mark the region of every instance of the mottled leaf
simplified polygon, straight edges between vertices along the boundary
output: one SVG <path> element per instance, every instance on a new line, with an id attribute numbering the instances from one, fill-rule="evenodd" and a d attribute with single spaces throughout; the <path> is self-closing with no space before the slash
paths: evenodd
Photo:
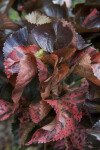
<path id="1" fill-rule="evenodd" d="M 10 103 L 1 99 L 0 102 L 0 121 L 2 121 L 8 119 L 12 114 L 13 109 L 13 105 Z"/>
<path id="2" fill-rule="evenodd" d="M 12 98 L 15 103 L 19 103 L 17 102 L 19 101 L 25 87 L 33 78 L 36 74 L 37 72 L 36 63 L 34 57 L 29 55 L 25 55 L 21 60 L 20 62 L 20 66 L 17 78 L 15 87 L 12 94 Z"/>
<path id="3" fill-rule="evenodd" d="M 63 138 L 70 135 L 71 133 L 75 128 L 76 124 L 75 122 L 79 122 L 80 121 L 82 116 L 81 112 L 78 111 L 76 104 L 74 101 L 64 100 L 60 101 L 62 100 L 46 100 L 47 103 L 53 107 L 56 112 L 57 116 L 57 122 L 55 127 L 52 131 L 47 131 L 50 129 L 48 125 L 48 129 L 44 130 L 42 129 L 43 127 L 40 129 L 39 129 L 34 133 L 32 138 L 31 141 L 28 142 L 28 145 L 34 143 L 32 142 L 44 143 L 52 141 L 55 141 Z"/>
<path id="4" fill-rule="evenodd" d="M 89 29 L 92 28 L 99 28 L 100 26 L 100 16 L 99 12 L 95 9 L 87 16 L 82 25 L 87 28 Z"/>
<path id="5" fill-rule="evenodd" d="M 30 107 L 29 111 L 30 111 L 31 118 L 34 123 L 39 123 L 46 115 L 47 117 L 47 115 L 49 112 L 51 108 L 49 104 L 48 104 L 44 101 L 40 101 L 42 102 L 35 104 L 37 105 L 32 105 L 31 103 Z"/>

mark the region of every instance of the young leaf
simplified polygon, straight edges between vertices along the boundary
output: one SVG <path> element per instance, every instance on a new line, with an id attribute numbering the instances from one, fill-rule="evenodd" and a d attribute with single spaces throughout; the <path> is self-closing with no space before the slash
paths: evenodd
<path id="1" fill-rule="evenodd" d="M 32 13 L 25 16 L 25 18 L 29 23 L 39 25 L 47 23 L 50 23 L 51 21 L 51 19 L 45 15 L 37 11 L 36 11 L 32 12 Z"/>

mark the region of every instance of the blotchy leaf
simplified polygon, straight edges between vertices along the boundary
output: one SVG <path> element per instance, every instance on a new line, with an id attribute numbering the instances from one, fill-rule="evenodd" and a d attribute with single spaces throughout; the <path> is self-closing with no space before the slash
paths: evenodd
<path id="1" fill-rule="evenodd" d="M 26 53 L 30 53 L 34 54 L 39 51 L 39 47 L 35 45 L 30 45 L 32 46 L 26 46 L 28 47 L 20 46 L 12 48 L 15 50 L 13 50 L 8 54 L 7 58 L 4 63 L 5 69 L 5 73 L 6 73 L 8 78 L 10 78 L 12 74 L 13 76 L 14 73 L 18 73 L 19 68 L 19 64 L 20 60 Z"/>
<path id="2" fill-rule="evenodd" d="M 86 137 L 87 137 L 85 132 L 87 131 L 83 128 L 79 127 L 77 127 L 74 131 L 74 133 L 73 131 L 70 137 L 73 147 L 79 149 L 80 150 L 84 150 L 84 148 L 86 143 L 85 139 L 86 141 Z"/>
<path id="3" fill-rule="evenodd" d="M 8 102 L 1 99 L 0 102 L 0 121 L 2 121 L 8 119 L 12 114 L 13 108 L 12 104 Z"/>
<path id="4" fill-rule="evenodd" d="M 31 103 L 30 108 L 30 110 L 29 108 L 31 118 L 34 123 L 39 123 L 46 115 L 47 117 L 47 115 L 49 112 L 51 108 L 51 107 L 47 102 L 43 101 L 40 101 L 42 102 L 35 104 L 37 105 L 32 105 Z"/>
<path id="5" fill-rule="evenodd" d="M 48 75 L 48 71 L 47 67 L 40 59 L 36 58 L 37 65 L 38 71 L 40 73 L 38 73 L 40 84 L 47 79 Z"/>
<path id="6" fill-rule="evenodd" d="M 85 101 L 87 97 L 88 93 L 88 85 L 89 84 L 85 83 L 81 85 L 83 86 L 81 87 L 76 89 L 68 93 L 63 97 L 61 99 L 55 100 L 44 100 L 55 110 L 56 114 L 56 118 L 51 123 L 46 125 L 40 129 L 37 130 L 34 134 L 31 140 L 32 141 L 29 141 L 28 145 L 32 144 L 33 142 L 44 143 L 52 141 L 55 141 L 66 137 L 71 135 L 73 131 L 74 134 L 74 131 L 80 121 L 82 117 L 82 108 L 83 104 Z M 38 114 L 34 112 L 36 111 L 32 112 L 33 115 Z M 36 118 L 35 116 L 34 118 Z"/>
<path id="7" fill-rule="evenodd" d="M 12 98 L 14 102 L 14 103 L 18 103 L 18 101 L 19 101 L 25 87 L 33 78 L 36 74 L 37 72 L 36 64 L 35 59 L 33 56 L 29 55 L 23 55 L 25 56 L 21 59 L 20 64 L 19 72 L 17 78 L 15 87 L 12 94 Z"/>
<path id="8" fill-rule="evenodd" d="M 53 127 L 55 124 L 55 128 L 51 131 L 49 131 L 49 125 L 47 129 L 47 124 L 45 129 L 45 127 L 41 127 L 43 128 L 37 130 L 34 134 L 31 140 L 32 141 L 29 141 L 28 145 L 32 144 L 33 142 L 44 143 L 52 141 L 55 141 L 63 138 L 70 135 L 73 130 L 75 129 L 76 123 L 76 122 L 78 123 L 81 119 L 82 115 L 81 112 L 78 111 L 76 104 L 74 101 L 64 100 L 46 100 L 47 103 L 51 106 L 53 107 L 56 112 L 57 116 L 57 123 L 56 121 L 54 125 L 53 123 Z M 50 127 L 51 129 L 51 125 L 50 123 Z"/>
<path id="9" fill-rule="evenodd" d="M 66 148 L 63 140 L 58 140 L 55 144 L 54 146 L 54 150 L 65 150 Z"/>
<path id="10" fill-rule="evenodd" d="M 39 25 L 47 23 L 50 23 L 51 21 L 51 19 L 45 15 L 37 11 L 36 11 L 32 12 L 32 13 L 25 16 L 25 18 L 29 23 Z"/>

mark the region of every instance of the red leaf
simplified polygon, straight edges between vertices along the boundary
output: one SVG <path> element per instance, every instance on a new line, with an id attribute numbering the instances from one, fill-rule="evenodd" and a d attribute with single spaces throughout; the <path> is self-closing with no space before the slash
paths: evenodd
<path id="1" fill-rule="evenodd" d="M 6 120 L 7 119 L 12 115 L 13 107 L 11 104 L 11 103 L 8 102 L 1 99 L 0 102 L 0 121 Z"/>
<path id="2" fill-rule="evenodd" d="M 84 54 L 82 55 L 78 61 L 76 66 L 75 67 L 74 71 L 73 72 L 87 79 L 88 79 L 97 85 L 99 85 L 100 87 L 100 81 L 98 77 L 97 79 L 98 75 L 99 69 L 98 64 L 95 69 L 95 65 L 93 64 L 91 65 L 92 62 L 91 57 L 92 53 L 96 53 L 96 50 L 94 48 L 90 47 L 84 50 Z M 94 65 L 94 68 L 92 68 L 93 66 Z M 96 72 L 96 76 L 95 74 Z"/>
<path id="3" fill-rule="evenodd" d="M 37 130 L 34 134 L 31 140 L 32 141 L 29 141 L 28 145 L 32 144 L 33 142 L 44 143 L 52 141 L 55 141 L 66 137 L 71 135 L 74 131 L 80 121 L 82 117 L 82 108 L 85 101 L 87 97 L 88 93 L 88 86 L 87 82 L 82 84 L 82 87 L 76 89 L 66 94 L 62 99 L 58 100 L 44 100 L 55 110 L 57 117 L 52 122 L 46 125 L 40 129 Z M 32 112 L 32 114 L 35 114 L 35 112 Z"/>
<path id="4" fill-rule="evenodd" d="M 40 73 L 38 73 L 40 84 L 47 79 L 48 75 L 48 71 L 47 67 L 40 59 L 36 58 L 37 65 L 38 71 Z"/>
<path id="5" fill-rule="evenodd" d="M 70 135 L 73 130 L 74 130 L 76 125 L 76 121 L 80 121 L 82 116 L 81 112 L 79 112 L 76 106 L 76 103 L 74 101 L 64 100 L 46 100 L 47 103 L 53 107 L 56 112 L 57 116 L 57 121 L 55 122 L 54 120 L 54 123 L 50 124 L 50 128 L 52 129 L 51 127 L 53 126 L 54 129 L 51 131 L 49 131 L 49 126 L 42 127 L 42 128 L 37 130 L 34 134 L 31 140 L 32 141 L 29 141 L 27 145 L 29 145 L 33 143 L 33 142 L 44 143 L 52 141 L 55 141 L 63 138 Z M 76 116 L 78 117 L 75 117 Z"/>
<path id="6" fill-rule="evenodd" d="M 63 60 L 59 60 L 57 55 L 53 54 L 46 56 L 43 58 L 41 59 L 46 63 L 47 63 L 54 68 L 54 70 L 52 74 L 50 74 L 50 77 L 41 84 L 41 90 L 42 88 L 41 92 L 41 96 L 43 100 L 44 99 L 50 96 L 50 91 L 54 91 L 54 89 L 58 87 L 56 86 L 62 81 L 63 81 L 67 74 L 68 74 L 69 68 L 67 64 L 68 63 L 60 63 L 62 62 L 59 62 Z M 56 91 L 56 95 L 58 93 L 60 93 Z"/>
<path id="7" fill-rule="evenodd" d="M 84 148 L 86 144 L 86 130 L 84 128 L 78 127 L 73 131 L 75 132 L 72 132 L 71 136 L 70 134 L 70 138 L 74 148 L 76 148 L 80 150 L 84 150 Z"/>
<path id="8" fill-rule="evenodd" d="M 18 103 L 18 101 L 19 101 L 25 87 L 33 78 L 36 74 L 37 72 L 36 64 L 35 59 L 32 55 L 32 58 L 31 55 L 23 55 L 25 56 L 21 59 L 20 64 L 20 66 L 18 76 L 17 78 L 15 87 L 12 94 L 12 98 L 14 102 L 14 103 Z"/>
<path id="9" fill-rule="evenodd" d="M 32 105 L 31 103 L 30 108 L 30 110 L 29 108 L 31 118 L 34 123 L 39 123 L 49 112 L 51 108 L 49 104 L 47 102 L 43 101 L 40 101 L 42 102 L 35 104 L 37 105 Z"/>
<path id="10" fill-rule="evenodd" d="M 22 46 L 14 47 L 14 51 L 13 49 L 8 55 L 7 58 L 4 63 L 6 70 L 5 68 L 5 73 L 6 73 L 8 78 L 10 78 L 12 74 L 13 76 L 14 73 L 18 73 L 20 59 L 23 57 L 24 57 L 25 54 L 30 53 L 35 54 L 38 50 L 39 52 L 39 47 L 35 45 L 33 45 L 26 47 Z"/>
<path id="11" fill-rule="evenodd" d="M 88 21 L 92 19 L 94 16 L 98 14 L 98 13 L 97 9 L 95 9 L 87 16 L 82 25 L 85 26 L 87 25 Z"/>
<path id="12" fill-rule="evenodd" d="M 91 58 L 91 66 L 93 70 L 94 75 L 100 80 L 100 52 L 94 51 L 94 53 L 92 52 L 91 56 L 90 54 Z"/>

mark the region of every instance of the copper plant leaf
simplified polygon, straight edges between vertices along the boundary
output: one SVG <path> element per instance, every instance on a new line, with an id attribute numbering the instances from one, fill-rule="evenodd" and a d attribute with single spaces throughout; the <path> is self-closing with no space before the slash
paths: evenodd
<path id="1" fill-rule="evenodd" d="M 57 117 L 57 121 L 56 118 L 49 124 L 48 124 L 43 127 L 39 129 L 34 133 L 32 138 L 27 144 L 29 145 L 33 143 L 33 142 L 44 143 L 61 139 L 65 137 L 69 136 L 73 133 L 72 132 L 74 133 L 74 129 L 76 128 L 82 117 L 82 108 L 88 94 L 87 87 L 88 89 L 88 84 L 86 83 L 87 84 L 83 84 L 82 87 L 78 88 L 72 92 L 71 92 L 67 94 L 63 97 L 58 99 L 59 100 L 44 100 L 55 110 Z M 36 113 L 35 114 L 35 110 L 34 113 L 32 108 L 32 114 L 37 121 L 37 122 L 41 119 L 37 118 L 37 117 L 39 113 L 40 112 Z M 45 110 L 46 112 L 46 107 Z M 48 110 L 48 107 L 47 108 Z M 43 111 L 44 113 L 44 110 Z"/>
<path id="2" fill-rule="evenodd" d="M 45 49 L 43 50 L 47 51 L 51 53 L 55 51 L 53 50 L 57 50 L 62 49 L 68 47 L 71 43 L 73 38 L 73 34 L 70 28 L 66 25 L 64 26 L 62 22 L 61 21 L 57 21 L 59 22 L 50 23 L 35 27 L 31 32 L 30 36 L 29 34 L 29 38 L 28 40 L 30 44 L 35 44 L 40 46 L 40 48 Z M 67 34 L 68 36 L 65 35 Z"/>
<path id="3" fill-rule="evenodd" d="M 12 115 L 13 109 L 13 105 L 10 103 L 1 99 L 0 102 L 0 121 L 6 120 L 7 119 Z"/>
<path id="4" fill-rule="evenodd" d="M 25 87 L 33 78 L 36 74 L 37 72 L 36 64 L 35 59 L 35 58 L 30 55 L 26 55 L 21 59 L 20 64 L 20 66 L 17 78 L 15 87 L 12 94 L 12 98 L 14 102 L 14 103 L 18 103 Z"/>
<path id="5" fill-rule="evenodd" d="M 51 17 L 62 18 L 66 19 L 67 14 L 66 16 L 67 12 L 67 8 L 66 10 L 64 6 L 57 5 L 59 4 L 54 4 L 51 2 L 52 3 L 47 3 L 47 5 L 44 5 L 42 9 L 43 9 L 43 10 L 46 15 Z"/>
<path id="6" fill-rule="evenodd" d="M 95 75 L 93 72 L 93 70 L 91 64 L 92 63 L 91 59 L 91 55 L 93 52 L 96 53 L 95 49 L 94 49 L 91 47 L 86 49 L 86 53 L 84 53 L 84 54 L 81 58 L 81 60 L 80 58 L 73 72 L 79 75 L 82 75 L 80 76 L 87 78 L 85 79 L 89 79 L 89 80 L 97 85 L 100 85 L 100 81 Z"/>
<path id="7" fill-rule="evenodd" d="M 54 129 L 50 131 L 49 130 L 49 125 L 48 128 L 46 124 L 46 128 L 44 127 L 43 127 L 40 129 L 39 129 L 34 133 L 32 139 L 26 144 L 29 145 L 33 143 L 33 142 L 44 143 L 52 141 L 55 141 L 63 138 L 70 135 L 72 131 L 73 129 L 74 131 L 75 125 L 75 120 L 78 121 L 80 121 L 81 117 L 81 112 L 79 112 L 76 106 L 76 103 L 72 101 L 62 100 L 63 101 L 53 100 L 46 100 L 47 103 L 53 107 L 56 112 L 57 116 L 57 123 L 55 120 L 54 123 L 52 125 Z M 50 126 L 51 129 L 51 124 L 49 124 Z M 75 116 L 76 114 L 76 118 Z"/>
<path id="8" fill-rule="evenodd" d="M 40 101 L 42 102 L 35 104 L 37 105 L 32 105 L 31 103 L 29 110 L 31 118 L 34 123 L 39 123 L 46 115 L 47 117 L 47 115 L 49 112 L 51 108 L 51 107 L 47 102 L 43 101 Z"/>
<path id="9" fill-rule="evenodd" d="M 6 59 L 7 59 L 8 54 L 13 50 L 14 50 L 14 47 L 17 47 L 21 45 L 24 46 L 26 46 L 27 42 L 28 33 L 26 28 L 23 28 L 19 30 L 10 35 L 9 37 L 4 44 L 3 51 L 5 60 Z M 16 52 L 16 49 L 15 50 Z"/>

